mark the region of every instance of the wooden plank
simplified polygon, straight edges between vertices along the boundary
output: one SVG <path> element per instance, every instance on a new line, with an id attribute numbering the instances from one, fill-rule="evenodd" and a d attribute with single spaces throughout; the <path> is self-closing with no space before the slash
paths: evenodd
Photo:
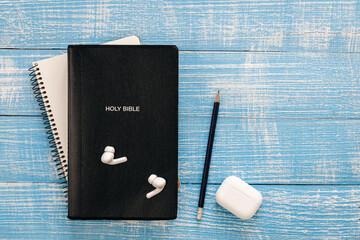
<path id="1" fill-rule="evenodd" d="M 32 62 L 65 53 L 66 51 L 53 50 L 33 51 L 11 50 L 0 50 L 0 94 L 1 98 L 0 115 L 40 115 L 41 113 L 33 93 L 28 69 L 32 66 Z"/>
<path id="2" fill-rule="evenodd" d="M 158 1 L 154 0 L 148 1 L 120 1 L 108 0 L 102 1 L 84 0 L 75 2 L 47 0 L 39 4 L 35 1 L 26 0 L 22 1 L 2 1 L 0 4 L 2 12 L 0 47 L 39 47 L 44 48 L 65 47 L 69 44 L 105 42 L 121 36 L 136 35 L 140 37 L 145 44 L 176 44 L 183 50 L 237 50 L 282 51 L 321 51 L 344 52 L 358 52 L 360 43 L 359 32 L 358 2 L 352 0 L 308 1 L 304 2 L 300 0 L 290 2 L 285 0 L 270 1 L 266 0 L 250 1 L 238 1 L 220 0 L 215 2 L 210 0 Z"/>
<path id="3" fill-rule="evenodd" d="M 220 117 L 261 118 L 359 118 L 360 100 L 359 90 L 360 54 L 300 53 L 228 53 L 206 52 L 181 53 L 180 70 L 180 82 L 179 87 L 180 91 L 179 112 L 180 116 L 191 117 L 209 117 L 216 92 L 220 88 L 221 96 Z"/>
<path id="4" fill-rule="evenodd" d="M 218 186 L 209 185 L 205 205 L 204 215 L 201 221 L 196 220 L 196 214 L 199 185 L 182 185 L 179 192 L 179 198 L 178 219 L 169 221 L 115 221 L 105 220 L 79 221 L 66 219 L 67 207 L 60 188 L 57 184 L 22 183 L 0 183 L 0 227 L 1 237 L 5 239 L 21 239 L 25 238 L 38 239 L 97 239 L 101 238 L 112 239 L 126 238 L 135 239 L 153 238 L 160 239 L 237 239 L 241 238 L 254 239 L 295 239 L 323 238 L 330 239 L 347 238 L 354 239 L 359 237 L 359 208 L 360 202 L 358 197 L 360 193 L 358 186 L 278 186 L 264 185 L 254 186 L 263 194 L 263 203 L 257 214 L 251 220 L 241 220 L 225 210 L 215 202 L 215 193 Z"/>
<path id="5" fill-rule="evenodd" d="M 212 110 L 212 104 L 217 90 L 221 89 L 221 98 L 220 117 L 259 118 L 360 118 L 360 85 L 359 81 L 360 63 L 360 54 L 320 53 L 265 53 L 213 52 L 180 52 L 179 112 L 179 117 L 209 117 Z M 46 50 L 0 50 L 0 86 L 1 96 L 0 115 L 38 115 L 40 112 L 32 93 L 27 69 L 33 61 L 64 53 L 64 51 Z"/>
<path id="6" fill-rule="evenodd" d="M 57 175 L 55 170 L 56 168 L 51 156 L 51 152 L 43 122 L 41 117 L 0 117 L 0 164 L 1 168 L 0 181 L 12 181 L 55 182 L 61 182 Z"/>
<path id="7" fill-rule="evenodd" d="M 236 175 L 251 183 L 298 184 L 322 184 L 341 183 L 356 184 L 360 183 L 360 149 L 357 137 L 360 132 L 360 120 L 318 120 L 296 119 L 291 120 L 281 119 L 229 119 L 219 118 L 218 122 L 212 155 L 209 182 L 216 183 L 222 182 L 227 176 Z M 210 123 L 210 119 L 194 119 L 187 118 L 180 119 L 179 150 L 179 170 L 182 181 L 193 183 L 201 183 L 202 172 Z"/>
<path id="8" fill-rule="evenodd" d="M 356 136 L 360 135 L 360 120 L 318 120 L 296 119 L 291 120 L 279 119 L 228 119 L 220 118 L 218 122 L 213 152 L 209 179 L 209 183 L 221 183 L 226 176 L 235 175 L 243 178 L 250 183 L 277 184 L 356 184 L 360 183 L 360 167 L 359 142 Z M 50 151 L 41 117 L 0 117 L 0 141 L 1 145 L 0 158 L 0 167 L 2 171 L 0 181 L 16 181 L 49 182 L 58 181 L 51 163 Z M 179 173 L 182 183 L 200 183 L 201 179 L 208 134 L 210 119 L 196 118 L 179 118 Z"/>

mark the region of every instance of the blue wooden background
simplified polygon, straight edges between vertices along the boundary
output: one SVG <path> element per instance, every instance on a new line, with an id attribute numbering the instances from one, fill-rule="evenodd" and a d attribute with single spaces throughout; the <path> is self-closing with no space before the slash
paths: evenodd
<path id="1" fill-rule="evenodd" d="M 269 0 L 249 1 L 172 0 L 124 1 L 107 0 L 57 1 L 53 0 L 35 1 L 28 0 L 16 1 L 0 0 L 0 91 L 1 95 L 0 120 L 0 239 L 74 239 L 119 239 L 123 238 L 156 239 L 174 238 L 179 239 L 305 239 L 360 238 L 360 139 L 360 3 L 352 0 L 302 1 Z M 180 50 L 179 119 L 179 173 L 182 183 L 179 193 L 178 219 L 171 221 L 71 221 L 66 218 L 67 206 L 51 160 L 50 150 L 39 110 L 31 90 L 27 69 L 34 61 L 64 53 L 68 44 L 98 44 L 130 35 L 135 35 L 141 38 L 143 44 L 176 44 Z M 263 193 L 263 203 L 257 214 L 250 220 L 240 220 L 215 203 L 215 193 L 222 180 L 231 175 L 239 176 Z M 196 221 L 196 210 L 213 100 L 219 88 L 221 92 L 221 104 L 203 220 Z"/>

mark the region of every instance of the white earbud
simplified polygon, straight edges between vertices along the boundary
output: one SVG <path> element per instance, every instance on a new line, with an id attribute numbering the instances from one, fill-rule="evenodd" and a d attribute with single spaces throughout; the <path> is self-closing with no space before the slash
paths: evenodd
<path id="1" fill-rule="evenodd" d="M 156 189 L 148 193 L 146 196 L 148 199 L 153 197 L 159 193 L 163 190 L 166 184 L 166 180 L 165 179 L 161 177 L 157 177 L 157 175 L 153 174 L 148 178 L 148 182 L 153 185 Z"/>
<path id="2" fill-rule="evenodd" d="M 112 165 L 120 164 L 125 162 L 127 161 L 127 157 L 123 157 L 115 159 L 114 160 L 114 155 L 115 151 L 114 147 L 110 146 L 107 146 L 104 151 L 104 152 L 101 157 L 101 161 L 105 164 Z"/>

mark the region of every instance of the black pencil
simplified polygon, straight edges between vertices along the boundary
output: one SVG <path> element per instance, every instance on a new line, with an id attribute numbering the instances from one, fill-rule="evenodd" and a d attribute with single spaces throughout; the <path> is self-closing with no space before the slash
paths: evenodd
<path id="1" fill-rule="evenodd" d="M 198 205 L 197 220 L 201 220 L 203 211 L 205 197 L 209 170 L 212 151 L 215 132 L 218 113 L 220 102 L 220 97 L 219 90 L 216 97 L 214 103 L 210 129 L 208 141 L 206 154 L 203 172 L 203 174 L 200 193 L 199 201 Z"/>

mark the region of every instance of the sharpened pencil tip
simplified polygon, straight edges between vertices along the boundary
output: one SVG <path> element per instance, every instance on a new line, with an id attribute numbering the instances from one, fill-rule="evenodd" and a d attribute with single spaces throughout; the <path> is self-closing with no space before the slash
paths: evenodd
<path id="1" fill-rule="evenodd" d="M 215 102 L 220 102 L 220 91 L 219 89 L 216 97 Z"/>

